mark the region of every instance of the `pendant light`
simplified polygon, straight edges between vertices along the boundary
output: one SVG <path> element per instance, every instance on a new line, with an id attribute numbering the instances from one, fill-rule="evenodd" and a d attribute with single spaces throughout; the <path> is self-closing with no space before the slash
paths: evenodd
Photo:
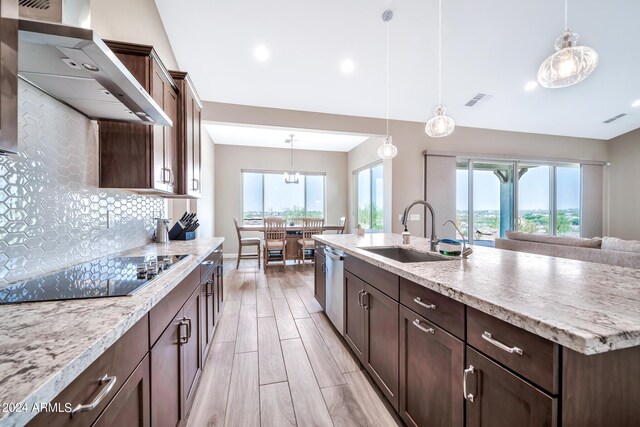
<path id="1" fill-rule="evenodd" d="M 425 127 L 425 132 L 431 137 L 445 137 L 451 134 L 455 127 L 455 123 L 453 119 L 445 114 L 446 110 L 442 105 L 442 0 L 439 0 L 438 5 L 438 28 L 439 34 L 438 45 L 438 58 L 439 68 L 438 73 L 439 77 L 438 86 L 438 106 L 434 111 L 434 117 L 428 121 Z"/>
<path id="2" fill-rule="evenodd" d="M 397 147 L 392 144 L 392 138 L 389 134 L 389 22 L 393 16 L 393 12 L 390 10 L 386 10 L 382 15 L 382 19 L 386 24 L 386 136 L 383 144 L 378 149 L 378 156 L 383 159 L 393 159 L 397 154 Z"/>
<path id="3" fill-rule="evenodd" d="M 293 166 L 294 134 L 290 134 L 290 138 L 285 140 L 285 143 L 290 143 L 290 171 L 284 173 L 284 179 L 286 184 L 298 184 L 300 175 L 299 172 L 295 172 Z"/>
<path id="4" fill-rule="evenodd" d="M 568 29 L 568 0 L 565 0 L 565 11 L 564 32 L 555 40 L 555 48 L 556 52 L 549 56 L 541 65 L 538 70 L 537 79 L 540 85 L 546 88 L 561 88 L 570 86 L 579 83 L 588 77 L 596 68 L 598 64 L 598 53 L 593 49 L 586 46 L 577 46 L 577 42 L 579 38 L 578 34 Z"/>

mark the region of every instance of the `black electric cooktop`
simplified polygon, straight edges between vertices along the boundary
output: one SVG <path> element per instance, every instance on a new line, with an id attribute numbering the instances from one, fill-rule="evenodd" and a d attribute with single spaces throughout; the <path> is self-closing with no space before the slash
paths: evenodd
<path id="1" fill-rule="evenodd" d="M 43 276 L 25 281 L 13 283 L 0 288 L 0 305 L 31 302 L 126 296 L 132 294 L 149 284 L 157 277 L 188 255 L 175 255 L 173 256 L 117 257 L 104 258 L 81 264 Z"/>

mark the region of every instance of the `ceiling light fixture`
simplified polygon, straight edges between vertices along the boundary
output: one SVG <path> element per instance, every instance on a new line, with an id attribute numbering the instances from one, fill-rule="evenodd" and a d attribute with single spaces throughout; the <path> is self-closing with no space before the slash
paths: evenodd
<path id="1" fill-rule="evenodd" d="M 266 46 L 262 44 L 258 44 L 254 49 L 254 56 L 258 61 L 263 62 L 267 61 L 270 57 L 270 52 Z"/>
<path id="2" fill-rule="evenodd" d="M 392 144 L 392 138 L 389 134 L 389 22 L 393 16 L 393 12 L 390 10 L 386 10 L 382 15 L 383 22 L 386 22 L 386 136 L 383 144 L 378 149 L 378 156 L 383 159 L 393 159 L 397 154 L 397 147 Z"/>
<path id="3" fill-rule="evenodd" d="M 538 83 L 535 81 L 528 81 L 524 87 L 525 92 L 526 91 L 531 91 L 537 88 L 538 87 Z"/>
<path id="4" fill-rule="evenodd" d="M 442 0 L 438 0 L 438 30 L 439 34 L 438 47 L 438 60 L 439 68 L 438 73 L 439 77 L 438 86 L 438 106 L 434 111 L 434 117 L 428 121 L 425 127 L 425 132 L 431 137 L 445 137 L 451 134 L 455 127 L 455 123 L 453 119 L 445 114 L 446 110 L 442 105 Z"/>
<path id="5" fill-rule="evenodd" d="M 284 173 L 284 179 L 286 184 L 299 184 L 300 173 L 294 171 L 293 154 L 294 146 L 293 148 L 294 142 L 294 134 L 290 134 L 289 138 L 284 141 L 290 144 L 290 171 Z"/>
<path id="6" fill-rule="evenodd" d="M 342 73 L 345 74 L 352 74 L 355 69 L 355 63 L 350 59 L 346 59 L 341 62 L 340 67 Z"/>
<path id="7" fill-rule="evenodd" d="M 640 99 L 636 100 L 630 105 L 635 108 L 636 107 L 640 107 Z"/>
<path id="8" fill-rule="evenodd" d="M 565 0 L 565 11 L 564 32 L 555 40 L 555 48 L 556 52 L 549 56 L 540 66 L 538 70 L 537 77 L 538 82 L 545 88 L 562 88 L 576 84 L 587 78 L 596 68 L 598 64 L 598 53 L 593 49 L 586 46 L 577 46 L 577 42 L 579 38 L 578 34 L 568 29 L 568 0 Z"/>

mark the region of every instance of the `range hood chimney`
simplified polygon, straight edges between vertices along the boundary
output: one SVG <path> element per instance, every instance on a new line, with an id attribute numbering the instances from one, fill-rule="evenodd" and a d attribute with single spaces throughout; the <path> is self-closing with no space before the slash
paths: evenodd
<path id="1" fill-rule="evenodd" d="M 19 0 L 19 46 L 18 73 L 19 77 L 91 119 L 110 120 L 142 124 L 172 126 L 172 121 L 116 56 L 90 28 L 90 0 Z"/>

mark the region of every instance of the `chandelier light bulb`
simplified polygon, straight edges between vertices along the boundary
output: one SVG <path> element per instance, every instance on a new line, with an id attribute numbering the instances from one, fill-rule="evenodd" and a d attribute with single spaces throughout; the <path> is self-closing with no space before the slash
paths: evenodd
<path id="1" fill-rule="evenodd" d="M 450 117 L 445 115 L 446 110 L 443 106 L 438 106 L 434 111 L 434 117 L 430 119 L 427 123 L 425 127 L 425 132 L 431 137 L 445 137 L 451 134 L 455 128 L 455 124 L 454 120 Z"/>

